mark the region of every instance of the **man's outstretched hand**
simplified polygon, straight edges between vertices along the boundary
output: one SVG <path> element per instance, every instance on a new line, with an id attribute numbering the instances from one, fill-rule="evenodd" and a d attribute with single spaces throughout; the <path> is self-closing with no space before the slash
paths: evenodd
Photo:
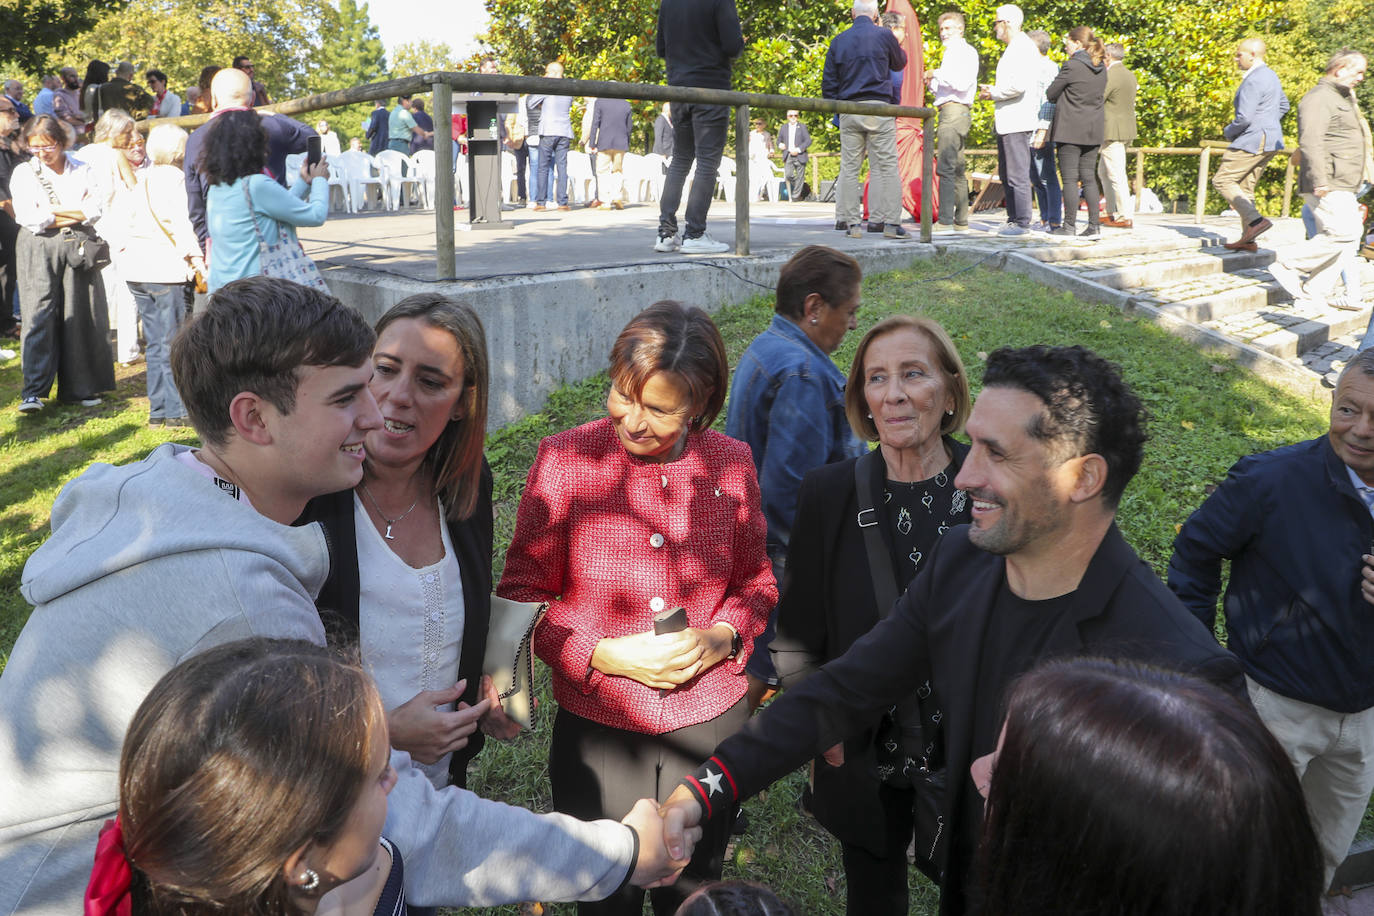
<path id="1" fill-rule="evenodd" d="M 679 785 L 657 811 L 663 820 L 663 838 L 670 855 L 676 858 L 690 858 L 694 844 L 702 835 L 701 821 L 702 817 L 701 804 L 685 785 Z"/>
<path id="2" fill-rule="evenodd" d="M 694 823 L 700 819 L 699 806 L 688 794 L 692 807 L 697 809 L 693 824 L 685 824 L 683 812 L 669 809 L 667 804 L 661 810 L 652 799 L 640 799 L 622 821 L 637 832 L 639 840 L 639 853 L 631 883 L 640 887 L 654 887 L 672 885 L 690 860 L 696 843 L 704 831 Z"/>

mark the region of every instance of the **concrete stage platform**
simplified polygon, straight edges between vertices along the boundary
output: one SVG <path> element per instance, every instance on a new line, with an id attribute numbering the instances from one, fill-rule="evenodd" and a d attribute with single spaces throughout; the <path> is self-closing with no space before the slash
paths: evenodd
<path id="1" fill-rule="evenodd" d="M 884 240 L 879 233 L 855 241 L 834 230 L 834 204 L 758 203 L 751 214 L 751 256 L 662 254 L 654 251 L 658 221 L 658 204 L 629 205 L 626 210 L 505 211 L 511 230 L 456 231 L 458 280 L 435 282 L 435 228 L 432 210 L 331 215 L 324 226 L 300 230 L 299 238 L 337 296 L 372 320 L 405 296 L 428 291 L 458 296 L 476 307 L 486 326 L 492 365 L 490 426 L 496 429 L 540 408 L 551 390 L 604 369 L 612 342 L 625 323 L 645 306 L 664 298 L 682 299 L 711 310 L 773 292 L 779 268 L 800 246 L 823 243 L 852 252 L 868 273 L 897 269 L 933 252 L 933 246 Z M 734 243 L 734 203 L 716 202 L 708 218 L 708 232 L 718 240 Z"/>
<path id="2" fill-rule="evenodd" d="M 833 203 L 755 203 L 751 215 L 750 256 L 662 254 L 653 250 L 658 221 L 657 203 L 631 205 L 626 210 L 504 211 L 511 229 L 456 232 L 457 279 L 435 281 L 434 216 L 431 210 L 332 215 L 324 226 L 299 232 L 307 252 L 317 261 L 335 294 L 373 321 L 401 298 L 424 291 L 442 292 L 471 302 L 485 322 L 492 362 L 491 428 L 500 427 L 541 408 L 551 390 L 603 370 L 616 333 L 643 307 L 662 298 L 683 299 L 711 310 L 773 292 L 779 267 L 804 244 L 827 244 L 853 254 L 870 274 L 896 269 L 941 249 L 975 257 L 1033 251 L 1048 265 L 1036 278 L 1106 302 L 1123 294 L 1095 284 L 1075 284 L 1079 268 L 1181 254 L 1179 247 L 1213 246 L 1240 231 L 1236 219 L 1211 217 L 1198 226 L 1189 214 L 1137 215 L 1134 231 L 1106 229 L 1100 243 L 1035 235 L 1008 239 L 995 234 L 1006 218 L 1001 210 L 973 214 L 971 233 L 936 232 L 932 243 L 886 241 L 877 233 L 855 240 L 836 230 Z M 733 243 L 735 204 L 716 201 L 708 218 L 708 232 L 719 241 Z M 1298 220 L 1283 220 L 1271 233 L 1274 242 L 1302 237 Z M 904 225 L 914 236 L 919 228 L 909 221 Z"/>

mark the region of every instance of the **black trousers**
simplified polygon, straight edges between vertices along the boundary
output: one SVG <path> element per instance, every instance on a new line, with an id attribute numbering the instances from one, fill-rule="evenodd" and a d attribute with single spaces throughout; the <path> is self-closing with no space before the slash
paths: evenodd
<path id="1" fill-rule="evenodd" d="M 1079 207 L 1080 194 L 1079 183 L 1082 187 L 1081 194 L 1087 205 L 1088 223 L 1089 227 L 1098 227 L 1100 223 L 1100 192 L 1096 176 L 1099 147 L 1059 142 L 1056 147 L 1060 170 L 1064 212 L 1063 227 L 1074 228 Z"/>
<path id="2" fill-rule="evenodd" d="M 737 731 L 748 719 L 747 701 L 743 699 L 712 720 L 659 735 L 649 735 L 601 725 L 560 709 L 556 717 L 550 750 L 549 769 L 555 810 L 586 820 L 624 817 L 640 797 L 664 801 L 685 775 L 695 770 L 725 738 Z M 688 866 L 674 886 L 651 889 L 650 898 L 656 916 L 671 916 L 697 886 L 719 879 L 734 817 L 733 812 L 709 822 Z M 578 916 L 641 916 L 645 890 L 629 885 L 618 894 L 599 902 L 578 904 Z"/>
<path id="3" fill-rule="evenodd" d="M 17 243 L 20 301 L 23 326 L 21 341 L 23 384 L 21 397 L 48 398 L 55 380 L 61 400 L 73 402 L 115 389 L 114 359 L 109 340 L 108 310 L 99 271 L 73 268 L 66 263 L 65 244 L 59 233 L 36 235 L 22 228 Z"/>
<path id="4" fill-rule="evenodd" d="M 1008 222 L 1024 228 L 1030 227 L 1032 192 L 1030 180 L 1030 142 L 1032 131 L 1004 134 L 997 134 L 999 161 L 999 177 L 1003 185 Z"/>
<path id="5" fill-rule="evenodd" d="M 872 830 L 881 832 L 885 839 L 886 856 L 877 856 L 862 846 L 841 843 L 846 878 L 846 913 L 850 916 L 904 916 L 908 911 L 908 883 L 910 868 L 906 854 L 914 831 L 914 790 L 907 788 L 895 788 L 884 783 L 879 786 L 878 791 L 884 814 L 883 823 L 870 825 Z"/>
<path id="6" fill-rule="evenodd" d="M 717 174 L 725 145 L 731 110 L 725 106 L 686 103 L 673 106 L 674 146 L 660 200 L 659 237 L 673 236 L 678 230 L 676 212 L 680 204 L 687 175 L 695 163 L 695 170 L 685 212 L 685 238 L 695 238 L 704 235 L 708 210 L 716 189 Z"/>

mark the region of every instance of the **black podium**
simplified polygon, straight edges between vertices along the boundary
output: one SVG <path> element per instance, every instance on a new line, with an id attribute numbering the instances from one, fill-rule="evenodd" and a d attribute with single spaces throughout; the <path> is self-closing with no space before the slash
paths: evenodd
<path id="1" fill-rule="evenodd" d="M 499 123 L 506 115 L 515 113 L 519 96 L 512 94 L 478 93 L 454 93 L 453 108 L 455 112 L 463 111 L 467 116 L 468 220 L 455 228 L 473 230 L 512 229 L 514 224 L 501 220 L 501 145 Z"/>

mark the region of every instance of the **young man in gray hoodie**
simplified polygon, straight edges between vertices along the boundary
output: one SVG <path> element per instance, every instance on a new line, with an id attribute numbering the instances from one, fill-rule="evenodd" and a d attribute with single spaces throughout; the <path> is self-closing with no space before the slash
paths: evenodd
<path id="1" fill-rule="evenodd" d="M 26 563 L 21 590 L 34 609 L 0 679 L 0 914 L 79 914 L 100 826 L 116 811 L 118 769 L 125 730 L 136 708 L 160 676 L 189 656 L 226 641 L 252 636 L 307 639 L 323 644 L 325 636 L 313 602 L 329 571 L 330 549 L 321 526 L 290 527 L 310 497 L 355 486 L 362 473 L 365 434 L 381 422 L 369 389 L 373 333 L 360 316 L 328 295 L 260 276 L 226 285 L 172 346 L 173 375 L 204 446 L 197 450 L 169 443 L 129 466 L 94 465 L 65 487 L 52 508 L 52 536 Z M 392 752 L 401 778 L 390 797 L 386 831 L 405 856 L 407 896 L 416 905 L 485 906 L 528 899 L 601 900 L 629 881 L 646 885 L 674 871 L 661 843 L 661 824 L 652 803 L 641 802 L 622 824 L 535 813 L 481 799 L 460 788 L 437 791 L 403 753 Z"/>

